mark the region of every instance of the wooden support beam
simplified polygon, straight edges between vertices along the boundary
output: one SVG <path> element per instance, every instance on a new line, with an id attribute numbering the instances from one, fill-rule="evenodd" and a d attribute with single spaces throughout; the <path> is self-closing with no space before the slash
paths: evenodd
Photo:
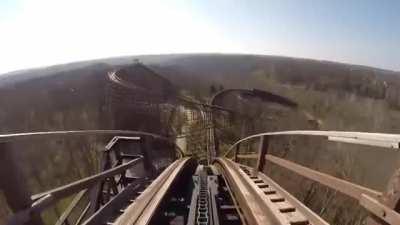
<path id="1" fill-rule="evenodd" d="M 238 154 L 237 157 L 237 159 L 258 159 L 258 156 L 260 155 L 256 154 Z"/>
<path id="2" fill-rule="evenodd" d="M 267 136 L 261 136 L 258 150 L 258 158 L 256 166 L 255 166 L 253 171 L 253 175 L 256 175 L 258 172 L 263 170 L 265 162 L 265 154 L 267 154 L 268 150 L 269 141 L 269 137 Z"/>
<path id="3" fill-rule="evenodd" d="M 315 213 L 296 198 L 288 192 L 277 183 L 274 181 L 269 177 L 262 173 L 259 173 L 258 176 L 260 178 L 266 183 L 268 184 L 280 194 L 280 195 L 294 206 L 297 208 L 295 209 L 299 211 L 303 214 L 310 220 L 311 224 L 316 225 L 330 225 L 326 221 L 322 219 L 319 215 Z"/>
<path id="4" fill-rule="evenodd" d="M 317 182 L 335 190 L 340 192 L 353 198 L 360 201 L 362 193 L 377 199 L 381 197 L 382 193 L 359 185 L 351 183 L 351 182 L 340 179 L 327 174 L 322 173 L 308 168 L 281 158 L 266 154 L 265 159 L 271 162 L 287 169 L 302 176 Z"/>
<path id="5" fill-rule="evenodd" d="M 47 195 L 51 195 L 53 199 L 52 201 L 55 201 L 59 199 L 63 198 L 80 191 L 80 190 L 87 189 L 94 186 L 103 180 L 107 178 L 115 175 L 120 174 L 129 168 L 130 168 L 142 161 L 142 157 L 135 159 L 121 165 L 102 172 L 98 174 L 76 181 L 60 187 L 41 193 L 31 196 L 31 199 L 35 201 L 46 196 Z"/>
<path id="6" fill-rule="evenodd" d="M 71 214 L 72 212 L 78 204 L 82 199 L 85 194 L 87 193 L 87 189 L 80 191 L 79 193 L 75 195 L 73 199 L 66 209 L 64 211 L 57 221 L 55 225 L 59 225 L 68 224 L 68 218 Z"/>
<path id="7" fill-rule="evenodd" d="M 268 209 L 263 203 L 262 201 L 258 199 L 259 195 L 255 194 L 249 186 L 244 180 L 239 172 L 239 169 L 236 168 L 226 160 L 222 159 L 217 159 L 217 166 L 229 184 L 228 186 L 235 194 L 235 198 L 240 206 L 240 208 L 247 222 L 249 222 L 245 224 L 258 225 L 271 225 L 280 224 L 275 221 L 271 221 L 275 219 Z"/>
<path id="8" fill-rule="evenodd" d="M 388 207 L 384 205 L 377 200 L 367 195 L 363 194 L 362 194 L 360 199 L 359 202 L 361 206 L 362 206 L 373 214 L 386 222 L 391 225 L 400 225 L 400 214 Z"/>
<path id="9" fill-rule="evenodd" d="M 89 189 L 88 192 L 89 198 L 91 203 L 89 207 L 85 213 L 89 214 L 87 215 L 91 215 L 96 211 L 97 211 L 100 206 L 100 201 L 103 201 L 103 197 L 102 190 L 105 184 L 105 180 L 101 180 L 99 183 Z M 101 157 L 100 166 L 101 172 L 103 172 L 109 170 L 112 166 L 111 164 L 110 151 L 104 151 Z"/>
<path id="10" fill-rule="evenodd" d="M 91 225 L 106 224 L 107 220 L 108 217 L 114 213 L 116 209 L 121 209 L 126 203 L 127 199 L 129 199 L 137 192 L 140 185 L 138 185 L 144 181 L 144 179 L 139 179 L 137 180 L 136 180 L 131 183 L 118 194 L 110 201 L 108 202 L 88 218 L 83 224 L 84 225 Z"/>
<path id="11" fill-rule="evenodd" d="M 191 160 L 190 158 L 182 158 L 174 162 L 161 173 L 137 198 L 134 203 L 133 203 L 127 207 L 122 215 L 118 217 L 116 221 L 112 224 L 119 225 L 144 224 L 148 224 L 155 211 L 161 203 L 161 201 L 168 191 L 170 190 L 173 183 L 181 173 L 185 167 L 190 166 Z"/>
<path id="12" fill-rule="evenodd" d="M 238 158 L 237 156 L 238 156 L 240 149 L 240 143 L 236 145 L 235 148 L 233 157 L 233 161 L 236 162 L 237 162 Z"/>
<path id="13" fill-rule="evenodd" d="M 152 149 L 154 145 L 154 139 L 151 137 L 143 137 L 141 140 L 141 145 L 140 147 L 141 153 L 143 156 L 143 163 L 145 171 L 148 177 L 154 177 L 156 173 L 155 169 L 152 163 L 152 159 L 150 151 L 150 149 Z"/>

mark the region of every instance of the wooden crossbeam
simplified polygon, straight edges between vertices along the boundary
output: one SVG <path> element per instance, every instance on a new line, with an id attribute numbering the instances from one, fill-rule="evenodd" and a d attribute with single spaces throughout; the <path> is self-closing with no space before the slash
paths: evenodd
<path id="1" fill-rule="evenodd" d="M 302 176 L 317 182 L 333 189 L 349 196 L 355 199 L 360 200 L 363 193 L 377 199 L 382 195 L 382 193 L 359 185 L 351 183 L 351 182 L 340 179 L 327 174 L 322 173 L 308 168 L 281 158 L 266 154 L 265 159 L 271 162 L 287 169 Z"/>

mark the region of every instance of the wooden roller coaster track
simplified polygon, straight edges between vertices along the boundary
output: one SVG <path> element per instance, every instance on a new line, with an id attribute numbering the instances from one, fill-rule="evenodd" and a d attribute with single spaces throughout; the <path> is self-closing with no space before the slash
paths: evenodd
<path id="1" fill-rule="evenodd" d="M 144 173 L 142 177 L 131 176 L 129 170 L 134 170 L 144 166 L 146 172 L 152 167 L 144 140 L 149 137 L 167 142 L 170 139 L 147 133 L 134 131 L 91 130 L 93 131 L 64 131 L 10 134 L 0 136 L 0 141 L 3 145 L 0 151 L 3 157 L 10 153 L 5 144 L 22 140 L 58 138 L 66 136 L 74 137 L 84 135 L 112 135 L 110 142 L 104 147 L 102 162 L 102 170 L 97 174 L 45 192 L 32 195 L 29 199 L 14 198 L 19 189 L 4 190 L 9 202 L 18 201 L 10 205 L 16 206 L 30 202 L 24 209 L 17 208 L 8 224 L 41 224 L 40 212 L 64 198 L 76 195 L 55 224 L 155 224 L 158 217 L 178 215 L 178 212 L 159 213 L 161 209 L 168 208 L 169 204 L 182 204 L 187 206 L 183 213 L 181 224 L 229 224 L 222 219 L 225 210 L 233 210 L 231 214 L 237 217 L 232 223 L 243 224 L 307 224 L 324 225 L 329 224 L 308 208 L 263 172 L 269 164 L 274 164 L 350 197 L 358 201 L 359 205 L 371 213 L 371 218 L 380 223 L 396 225 L 400 224 L 400 215 L 397 208 L 386 205 L 382 197 L 387 194 L 323 173 L 269 154 L 269 143 L 274 137 L 291 135 L 300 136 L 316 136 L 323 137 L 330 141 L 375 146 L 399 150 L 400 135 L 392 134 L 353 132 L 327 131 L 288 131 L 261 133 L 244 138 L 231 145 L 230 150 L 223 156 L 214 158 L 208 166 L 202 168 L 198 175 L 194 172 L 198 166 L 193 159 L 184 156 L 176 146 L 175 160 L 167 167 L 153 173 Z M 175 197 L 175 190 L 191 189 L 182 185 L 182 178 L 185 183 L 191 176 L 198 176 L 210 181 L 197 190 L 203 190 L 208 214 L 198 218 L 208 218 L 206 222 L 192 221 L 196 216 L 189 217 L 190 207 L 197 208 L 198 201 L 192 202 L 194 190 L 191 198 Z M 120 141 L 141 142 L 142 155 L 128 155 L 117 146 Z M 240 154 L 240 145 L 255 139 L 259 139 L 259 148 L 256 154 Z M 79 217 L 72 222 L 69 217 L 86 195 L 87 198 Z M 240 159 L 254 160 L 256 164 L 252 167 L 239 163 Z M 221 186 L 228 194 L 224 195 L 220 193 L 219 188 L 212 188 L 212 185 Z M 13 179 L 14 174 L 1 179 Z M 164 224 L 174 224 L 166 219 Z M 214 197 L 220 195 L 229 200 Z M 213 177 L 219 181 L 213 184 Z"/>

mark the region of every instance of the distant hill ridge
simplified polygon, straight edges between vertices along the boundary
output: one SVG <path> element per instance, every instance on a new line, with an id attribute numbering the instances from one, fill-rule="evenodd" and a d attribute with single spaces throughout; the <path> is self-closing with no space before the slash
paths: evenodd
<path id="1" fill-rule="evenodd" d="M 131 64 L 137 59 L 149 66 L 161 75 L 169 79 L 175 84 L 183 88 L 187 87 L 192 88 L 197 85 L 207 86 L 213 83 L 218 83 L 227 87 L 243 87 L 244 82 L 262 78 L 273 79 L 285 84 L 301 85 L 314 89 L 323 91 L 328 90 L 334 90 L 350 92 L 362 96 L 380 99 L 390 98 L 400 106 L 400 94 L 398 90 L 400 86 L 400 72 L 387 70 L 365 66 L 307 59 L 262 55 L 214 54 L 173 54 L 169 55 L 155 55 L 127 56 L 71 63 L 41 68 L 17 71 L 0 75 L 0 88 L 4 88 L 34 79 L 51 77 L 51 81 L 58 76 L 72 76 L 76 79 L 89 79 L 84 74 L 105 74 L 110 71 L 121 66 Z"/>
<path id="2" fill-rule="evenodd" d="M 267 61 L 271 60 L 276 61 L 300 61 L 319 64 L 332 64 L 338 66 L 348 66 L 361 69 L 379 71 L 383 73 L 392 73 L 400 75 L 400 71 L 395 71 L 377 68 L 368 66 L 344 63 L 331 61 L 300 58 L 288 57 L 284 56 L 264 55 L 230 54 L 210 54 L 205 53 L 201 54 L 172 54 L 150 55 L 144 55 L 126 56 L 89 60 L 81 61 L 35 68 L 18 70 L 0 74 L 0 76 L 19 75 L 25 75 L 29 73 L 33 73 L 35 74 L 42 73 L 46 74 L 89 66 L 99 63 L 104 63 L 112 65 L 122 65 L 131 63 L 135 59 L 140 59 L 143 63 L 158 64 L 169 64 L 174 63 L 179 60 L 185 60 L 189 61 L 194 60 L 214 59 L 225 60 L 246 59 L 251 60 L 262 60 Z"/>

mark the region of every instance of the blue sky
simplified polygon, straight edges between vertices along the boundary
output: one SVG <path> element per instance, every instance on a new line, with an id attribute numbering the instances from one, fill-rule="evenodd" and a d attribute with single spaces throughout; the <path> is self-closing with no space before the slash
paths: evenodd
<path id="1" fill-rule="evenodd" d="M 396 0 L 364 0 L 342 1 L 312 0 L 236 1 L 232 0 L 166 1 L 149 0 L 145 1 L 119 0 L 108 1 L 100 0 L 0 0 L 0 73 L 20 69 L 91 59 L 124 55 L 209 52 L 279 55 L 327 60 L 366 65 L 400 71 L 400 1 Z"/>
<path id="2" fill-rule="evenodd" d="M 213 23 L 221 29 L 235 41 L 245 44 L 245 49 L 254 52 L 264 54 L 273 54 L 322 59 L 369 65 L 400 70 L 400 1 L 373 1 L 369 0 L 357 1 L 328 1 L 306 0 L 298 1 L 281 0 L 277 1 L 249 1 L 232 4 L 228 1 L 222 1 L 218 4 L 194 4 L 193 9 L 199 11 L 199 14 L 205 17 L 209 23 Z"/>

